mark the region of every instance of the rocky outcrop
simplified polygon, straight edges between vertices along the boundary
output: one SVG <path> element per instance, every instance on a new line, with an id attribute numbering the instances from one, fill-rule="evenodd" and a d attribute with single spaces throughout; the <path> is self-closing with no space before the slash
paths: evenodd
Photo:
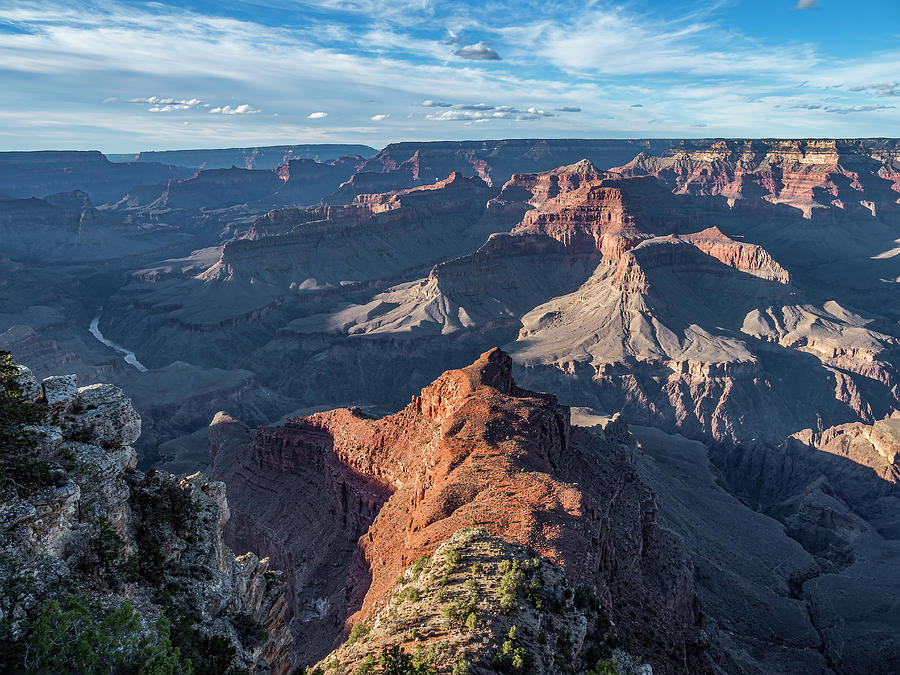
<path id="1" fill-rule="evenodd" d="M 293 580 L 292 627 L 301 636 L 300 658 L 322 658 L 350 615 L 352 623 L 374 619 L 394 593 L 397 577 L 420 556 L 429 556 L 458 530 L 475 525 L 494 538 L 532 548 L 545 562 L 561 565 L 572 584 L 587 586 L 624 635 L 642 636 L 628 642 L 629 648 L 661 672 L 705 669 L 690 567 L 682 551 L 656 527 L 653 495 L 640 483 L 630 463 L 630 437 L 620 419 L 611 423 L 601 440 L 570 429 L 567 408 L 558 405 L 552 396 L 520 390 L 512 380 L 510 357 L 494 349 L 466 369 L 446 372 L 400 413 L 374 421 L 353 410 L 338 410 L 287 421 L 284 427 L 261 429 L 236 465 L 221 470 L 232 486 L 232 507 L 237 515 L 230 536 L 237 541 L 257 541 L 275 557 L 290 558 Z M 298 518 L 310 523 L 317 536 L 282 526 Z M 327 587 L 313 572 L 327 565 L 332 569 Z M 574 660 L 584 656 L 574 644 L 569 654 Z M 347 659 L 363 658 L 356 650 Z"/>
<path id="2" fill-rule="evenodd" d="M 28 369 L 20 369 L 19 383 L 7 382 L 4 391 L 22 391 L 43 421 L 24 437 L 32 449 L 14 459 L 6 456 L 11 449 L 3 448 L 2 484 L 0 488 L 0 582 L 4 590 L 2 604 L 5 667 L 44 670 L 83 669 L 85 655 L 59 644 L 48 645 L 38 633 L 43 630 L 64 630 L 69 642 L 97 652 L 96 659 L 116 658 L 133 667 L 133 660 L 164 659 L 161 672 L 181 672 L 190 658 L 196 667 L 223 670 L 231 667 L 286 674 L 291 638 L 282 620 L 286 608 L 284 578 L 252 553 L 236 558 L 223 542 L 223 529 L 230 515 L 223 485 L 198 474 L 180 478 L 161 472 L 136 471 L 137 456 L 132 446 L 140 434 L 140 420 L 121 390 L 109 384 L 77 387 L 74 376 L 46 378 L 38 390 Z M 106 641 L 92 643 L 94 624 L 112 611 L 123 617 L 124 624 L 108 624 Z M 73 623 L 61 627 L 60 605 Z"/>
<path id="3" fill-rule="evenodd" d="M 233 167 L 226 169 L 216 169 L 200 171 L 188 178 L 173 179 L 155 186 L 140 187 L 125 196 L 116 206 L 121 210 L 137 211 L 138 216 L 172 217 L 172 212 L 185 209 L 212 210 L 262 199 L 272 194 L 282 185 L 275 171 L 260 171 Z"/>
<path id="4" fill-rule="evenodd" d="M 900 464 L 897 459 L 900 454 L 900 412 L 895 412 L 890 417 L 875 421 L 871 426 L 857 422 L 833 427 L 820 431 L 809 429 L 794 434 L 794 438 L 818 450 L 851 460 L 856 464 L 871 468 L 878 478 L 890 484 L 900 484 Z"/>
<path id="5" fill-rule="evenodd" d="M 690 243 L 706 254 L 729 266 L 761 278 L 786 284 L 790 284 L 790 273 L 777 262 L 772 257 L 765 249 L 758 245 L 732 240 L 714 226 L 697 233 L 679 236 L 679 239 Z"/>
<path id="6" fill-rule="evenodd" d="M 610 670 L 651 674 L 651 665 L 641 663 L 617 645 L 618 634 L 597 600 L 584 586 L 573 587 L 562 568 L 532 555 L 526 548 L 489 536 L 485 528 L 475 527 L 458 531 L 441 544 L 430 557 L 422 556 L 399 577 L 394 593 L 370 621 L 355 624 L 352 638 L 321 661 L 319 667 L 347 673 L 382 659 L 406 660 L 435 672 L 500 672 L 520 670 L 541 673 L 566 673 L 577 669 L 576 663 L 592 668 L 602 664 Z"/>

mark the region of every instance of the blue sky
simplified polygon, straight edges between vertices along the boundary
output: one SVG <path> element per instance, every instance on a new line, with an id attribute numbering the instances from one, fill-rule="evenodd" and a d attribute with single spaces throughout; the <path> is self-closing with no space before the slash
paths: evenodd
<path id="1" fill-rule="evenodd" d="M 318 142 L 358 142 L 380 147 L 391 141 L 517 137 L 843 137 L 900 135 L 900 0 L 633 0 L 629 2 L 468 0 L 195 0 L 152 2 L 101 0 L 3 0 L 0 4 L 0 149 L 99 149 L 107 152 Z"/>

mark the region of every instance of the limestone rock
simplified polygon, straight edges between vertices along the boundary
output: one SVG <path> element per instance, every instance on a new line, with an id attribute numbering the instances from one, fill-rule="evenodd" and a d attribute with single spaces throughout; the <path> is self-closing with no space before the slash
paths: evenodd
<path id="1" fill-rule="evenodd" d="M 53 406 L 61 406 L 69 403 L 74 399 L 78 392 L 77 379 L 74 374 L 65 376 L 53 376 L 45 378 L 42 382 L 44 396 L 48 405 Z"/>
<path id="2" fill-rule="evenodd" d="M 128 398 L 113 385 L 94 385 L 76 390 L 74 377 L 48 378 L 43 387 L 51 404 L 44 424 L 30 429 L 41 460 L 51 466 L 40 487 L 27 488 L 15 482 L 15 467 L 0 486 L 0 583 L 4 590 L 0 608 L 13 620 L 5 636 L 24 649 L 35 619 L 47 599 L 76 594 L 93 607 L 108 611 L 130 602 L 151 641 L 161 616 L 175 612 L 180 631 L 194 631 L 194 637 L 180 635 L 173 637 L 198 640 L 214 637 L 235 649 L 231 665 L 240 670 L 285 674 L 289 669 L 288 655 L 292 638 L 283 621 L 286 608 L 284 578 L 269 569 L 268 560 L 237 560 L 223 541 L 223 529 L 230 515 L 223 482 L 210 481 L 200 473 L 179 479 L 163 472 L 136 472 L 137 454 L 131 445 L 140 434 L 140 420 Z M 165 588 L 167 602 L 160 603 L 160 591 Z"/>
<path id="3" fill-rule="evenodd" d="M 17 364 L 18 373 L 19 373 L 17 381 L 23 392 L 24 397 L 29 401 L 33 402 L 38 399 L 42 392 L 42 385 L 38 383 L 32 371 L 26 366 Z"/>
<path id="4" fill-rule="evenodd" d="M 94 441 L 104 447 L 130 446 L 139 438 L 141 431 L 141 420 L 134 409 L 130 399 L 118 387 L 108 384 L 94 384 L 77 390 L 76 404 L 78 409 L 76 414 L 77 422 Z"/>

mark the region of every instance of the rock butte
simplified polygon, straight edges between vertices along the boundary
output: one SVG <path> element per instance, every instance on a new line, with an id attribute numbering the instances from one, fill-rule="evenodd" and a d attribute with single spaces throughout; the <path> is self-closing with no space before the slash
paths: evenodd
<path id="1" fill-rule="evenodd" d="M 344 625 L 365 620 L 386 603 L 400 574 L 422 555 L 430 556 L 442 542 L 459 530 L 478 525 L 490 535 L 530 548 L 543 558 L 561 565 L 573 584 L 585 584 L 595 592 L 623 635 L 641 635 L 629 642 L 629 649 L 652 663 L 655 672 L 702 672 L 708 668 L 702 652 L 697 604 L 692 587 L 692 569 L 683 550 L 656 525 L 654 496 L 639 480 L 629 458 L 634 446 L 625 424 L 615 419 L 598 436 L 570 426 L 568 408 L 559 405 L 553 396 L 526 391 L 514 385 L 510 356 L 495 348 L 465 369 L 446 372 L 398 413 L 375 421 L 347 408 L 290 420 L 282 427 L 260 429 L 248 447 L 230 450 L 231 463 L 221 463 L 223 437 L 236 422 L 221 416 L 211 425 L 212 469 L 231 486 L 232 541 L 257 543 L 295 579 L 292 602 L 299 659 L 323 658 Z M 302 531 L 288 525 L 299 521 L 309 524 Z M 570 657 L 578 660 L 578 644 Z"/>

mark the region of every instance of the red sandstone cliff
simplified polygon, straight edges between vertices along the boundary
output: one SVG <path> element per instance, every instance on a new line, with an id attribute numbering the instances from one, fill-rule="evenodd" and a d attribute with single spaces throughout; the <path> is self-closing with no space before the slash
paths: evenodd
<path id="1" fill-rule="evenodd" d="M 623 422 L 613 421 L 601 439 L 569 426 L 569 411 L 552 396 L 519 389 L 512 380 L 510 357 L 496 349 L 486 353 L 470 367 L 445 373 L 397 414 L 373 421 L 352 410 L 337 410 L 288 421 L 283 427 L 261 429 L 251 445 L 228 467 L 215 460 L 215 471 L 228 478 L 233 519 L 232 539 L 241 545 L 252 540 L 293 578 L 292 625 L 297 636 L 300 660 L 322 658 L 346 625 L 366 619 L 389 601 L 398 576 L 418 557 L 431 555 L 447 538 L 465 527 L 482 526 L 490 536 L 529 547 L 545 560 L 561 565 L 572 582 L 589 586 L 629 641 L 629 650 L 650 661 L 657 673 L 700 672 L 705 668 L 690 564 L 676 545 L 656 526 L 654 495 L 640 482 L 628 457 L 633 443 Z M 328 569 L 327 582 L 314 575 Z"/>

